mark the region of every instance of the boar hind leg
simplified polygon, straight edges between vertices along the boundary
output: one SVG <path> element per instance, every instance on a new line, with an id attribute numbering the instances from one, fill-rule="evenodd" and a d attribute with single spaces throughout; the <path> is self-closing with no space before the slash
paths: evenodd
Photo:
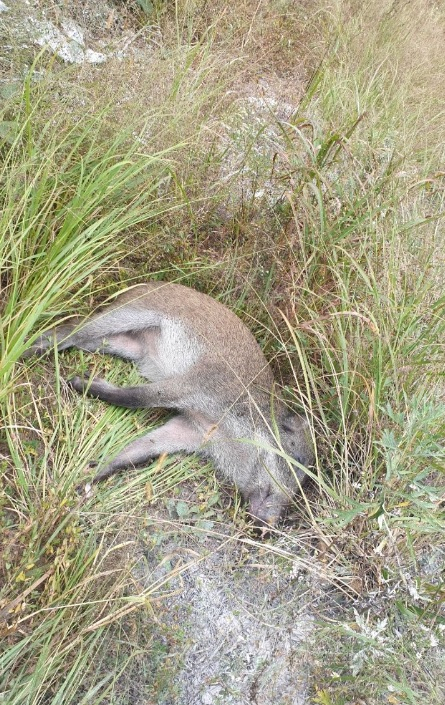
<path id="1" fill-rule="evenodd" d="M 23 356 L 25 358 L 35 354 L 41 354 L 55 345 L 60 350 L 75 347 L 90 352 L 100 352 L 114 355 L 131 360 L 136 361 L 142 356 L 146 337 L 148 330 L 156 331 L 160 324 L 160 316 L 156 311 L 135 309 L 127 305 L 108 309 L 103 312 L 97 314 L 86 320 L 76 317 L 66 323 L 44 332 Z"/>
<path id="2" fill-rule="evenodd" d="M 91 482 L 96 483 L 125 468 L 132 468 L 164 453 L 172 453 L 181 452 L 192 453 L 198 449 L 202 441 L 201 434 L 182 416 L 178 415 L 170 420 L 165 424 L 132 442 L 128 445 L 112 460 L 107 463 L 95 476 Z"/>
<path id="3" fill-rule="evenodd" d="M 81 323 L 82 319 L 78 317 L 70 319 L 69 322 L 48 330 L 41 334 L 36 340 L 22 355 L 22 359 L 26 359 L 34 355 L 41 355 L 55 346 L 60 350 L 66 349 L 75 344 L 71 341 L 73 332 Z"/>
<path id="4" fill-rule="evenodd" d="M 86 392 L 90 396 L 97 398 L 109 404 L 129 408 L 159 408 L 184 410 L 188 407 L 187 400 L 192 397 L 193 379 L 185 375 L 179 375 L 168 379 L 143 385 L 120 387 L 99 378 L 88 379 L 77 376 L 68 381 L 69 385 L 80 393 Z"/>

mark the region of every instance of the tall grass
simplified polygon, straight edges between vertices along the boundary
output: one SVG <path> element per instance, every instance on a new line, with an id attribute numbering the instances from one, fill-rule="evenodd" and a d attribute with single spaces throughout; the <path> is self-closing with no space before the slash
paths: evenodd
<path id="1" fill-rule="evenodd" d="M 295 371 L 295 398 L 304 399 L 313 418 L 319 452 L 320 494 L 311 514 L 323 536 L 321 555 L 337 564 L 339 578 L 349 575 L 353 626 L 345 624 L 347 611 L 341 612 L 315 636 L 325 667 L 314 671 L 314 703 L 348 703 L 366 695 L 370 702 L 426 702 L 436 705 L 444 696 L 439 643 L 443 644 L 444 602 L 443 562 L 445 518 L 443 508 L 445 407 L 443 393 L 445 302 L 442 285 L 443 275 L 444 210 L 441 135 L 442 113 L 436 113 L 438 87 L 432 84 L 429 98 L 415 86 L 419 69 L 401 70 L 419 28 L 406 6 L 401 12 L 381 17 L 377 8 L 374 22 L 358 9 L 342 16 L 333 49 L 315 75 L 305 98 L 290 123 L 282 126 L 286 195 L 278 215 L 291 239 L 296 262 L 287 289 L 286 335 L 289 364 Z M 430 53 L 438 59 L 434 44 Z"/>
<path id="2" fill-rule="evenodd" d="M 98 413 L 80 404 L 76 411 L 70 410 L 57 356 L 55 373 L 38 360 L 24 366 L 19 359 L 38 333 L 63 314 L 79 311 L 117 270 L 120 257 L 128 251 L 127 236 L 142 226 L 150 238 L 150 222 L 173 205 L 167 192 L 160 196 L 161 187 L 173 169 L 166 153 L 145 154 L 136 135 L 111 123 L 105 110 L 73 123 L 63 107 L 57 110 L 48 86 L 32 83 L 32 70 L 21 92 L 5 107 L 3 124 L 10 126 L 0 144 L 2 163 L 0 174 L 1 351 L 0 392 L 2 464 L 0 512 L 2 555 L 0 570 L 0 620 L 3 643 L 0 659 L 0 699 L 8 704 L 48 702 L 100 702 L 116 674 L 94 683 L 86 674 L 108 626 L 117 618 L 148 602 L 151 587 L 132 598 L 131 562 L 125 557 L 128 538 L 108 537 L 124 504 L 124 497 L 110 512 L 98 513 L 94 501 L 78 497 L 74 489 L 93 454 L 110 449 L 137 433 L 143 419 L 114 410 Z M 152 482 L 153 468 L 138 478 L 138 498 L 145 498 L 144 486 L 150 484 L 153 497 L 175 479 L 175 464 L 167 463 Z M 114 563 L 117 555 L 123 556 L 119 564 Z"/>
<path id="3" fill-rule="evenodd" d="M 150 596 L 163 585 L 136 588 L 127 552 L 134 554 L 133 529 L 141 502 L 159 495 L 175 484 L 188 468 L 173 460 L 148 468 L 124 485 L 101 491 L 100 499 L 78 498 L 73 489 L 92 455 L 108 456 L 148 423 L 145 414 L 107 408 L 85 400 L 73 408 L 61 377 L 73 364 L 69 354 L 55 358 L 55 396 L 46 362 L 19 363 L 26 346 L 56 317 L 88 308 L 102 287 L 107 290 L 130 246 L 162 251 L 189 284 L 215 291 L 244 317 L 283 371 L 287 401 L 308 413 L 317 445 L 315 480 L 298 510 L 316 539 L 315 555 L 330 581 L 314 633 L 312 700 L 327 705 L 356 702 L 441 703 L 445 676 L 438 646 L 443 642 L 444 430 L 443 165 L 443 50 L 437 38 L 444 14 L 423 0 L 408 4 L 339 2 L 334 8 L 319 3 L 321 27 L 330 29 L 329 47 L 298 108 L 288 122 L 264 114 L 252 127 L 241 122 L 247 136 L 236 159 L 240 169 L 227 180 L 220 170 L 232 135 L 219 123 L 208 103 L 230 103 L 216 84 L 228 63 L 201 57 L 230 47 L 229 26 L 235 22 L 236 50 L 243 46 L 245 67 L 251 46 L 260 47 L 268 5 L 245 2 L 250 16 L 232 8 L 212 30 L 220 44 L 213 47 L 203 38 L 187 48 L 200 5 L 188 6 L 183 24 L 179 3 L 171 30 L 176 42 L 174 68 L 162 57 L 163 79 L 156 97 L 162 119 L 150 114 L 150 128 L 161 122 L 157 136 L 167 151 L 172 135 L 191 134 L 200 113 L 207 115 L 199 148 L 179 155 L 179 174 L 174 173 L 168 151 L 146 155 L 141 147 L 147 140 L 115 129 L 107 113 L 93 111 L 76 125 L 61 111 L 52 115 L 45 92 L 26 81 L 22 96 L 4 114 L 1 176 L 2 356 L 0 396 L 5 454 L 0 515 L 4 526 L 1 606 L 6 648 L 0 658 L 3 698 L 9 703 L 98 702 L 109 697 L 127 660 L 107 660 L 110 623 L 138 608 L 150 610 Z M 177 205 L 165 185 L 168 174 L 187 205 L 173 225 L 164 213 Z M 286 2 L 273 18 L 285 38 L 294 36 Z M 155 216 L 172 228 L 160 247 L 148 225 Z M 264 173 L 283 197 L 259 199 Z M 80 358 L 80 365 L 104 366 L 112 380 L 120 366 Z M 290 531 L 281 537 L 283 556 L 299 542 Z M 342 609 L 331 609 L 337 579 L 342 591 Z M 249 204 L 242 200 L 246 174 L 252 174 Z M 91 666 L 106 660 L 101 677 L 96 683 Z M 274 146 L 269 165 L 263 135 Z M 185 264 L 181 246 L 196 262 Z M 223 202 L 230 216 L 218 216 Z M 271 62 L 279 55 L 266 46 Z M 156 92 L 147 78 L 146 91 Z"/>

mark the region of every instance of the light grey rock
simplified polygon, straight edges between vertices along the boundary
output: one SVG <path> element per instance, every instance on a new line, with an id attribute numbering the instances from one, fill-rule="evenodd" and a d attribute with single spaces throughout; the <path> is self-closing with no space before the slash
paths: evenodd
<path id="1" fill-rule="evenodd" d="M 47 47 L 53 51 L 56 55 L 66 63 L 75 64 L 81 64 L 85 62 L 98 64 L 104 62 L 108 59 L 105 54 L 93 51 L 84 47 L 83 33 L 76 23 L 71 20 L 66 20 L 62 22 L 63 32 L 56 27 L 53 23 L 47 20 L 38 20 L 31 17 L 29 21 L 30 34 L 32 39 L 38 46 Z"/>

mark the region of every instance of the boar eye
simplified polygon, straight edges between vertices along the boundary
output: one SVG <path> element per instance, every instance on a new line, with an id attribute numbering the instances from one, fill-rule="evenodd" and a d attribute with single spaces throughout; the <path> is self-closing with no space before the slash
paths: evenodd
<path id="1" fill-rule="evenodd" d="M 285 432 L 289 433 L 293 433 L 295 430 L 289 423 L 285 422 L 284 421 L 281 425 L 282 430 Z"/>

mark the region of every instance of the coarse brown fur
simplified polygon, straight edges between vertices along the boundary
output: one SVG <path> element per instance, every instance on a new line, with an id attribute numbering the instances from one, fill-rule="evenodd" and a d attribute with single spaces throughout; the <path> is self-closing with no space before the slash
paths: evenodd
<path id="1" fill-rule="evenodd" d="M 305 477 L 304 468 L 313 463 L 313 448 L 306 419 L 289 412 L 275 393 L 272 371 L 253 335 L 232 311 L 209 296 L 179 284 L 150 282 L 126 291 L 102 311 L 83 321 L 73 320 L 43 334 L 28 353 L 39 353 L 50 348 L 55 340 L 59 351 L 72 346 L 85 350 L 111 354 L 133 361 L 143 376 L 150 380 L 150 384 L 121 388 L 98 378 L 92 380 L 76 377 L 69 381 L 72 387 L 111 404 L 132 408 L 140 407 L 173 409 L 178 413 L 165 424 L 130 443 L 115 457 L 102 466 L 93 481 L 98 481 L 124 468 L 139 465 L 162 453 L 197 452 L 213 460 L 223 477 L 233 482 L 248 503 L 250 512 L 260 523 L 275 524 Z"/>

